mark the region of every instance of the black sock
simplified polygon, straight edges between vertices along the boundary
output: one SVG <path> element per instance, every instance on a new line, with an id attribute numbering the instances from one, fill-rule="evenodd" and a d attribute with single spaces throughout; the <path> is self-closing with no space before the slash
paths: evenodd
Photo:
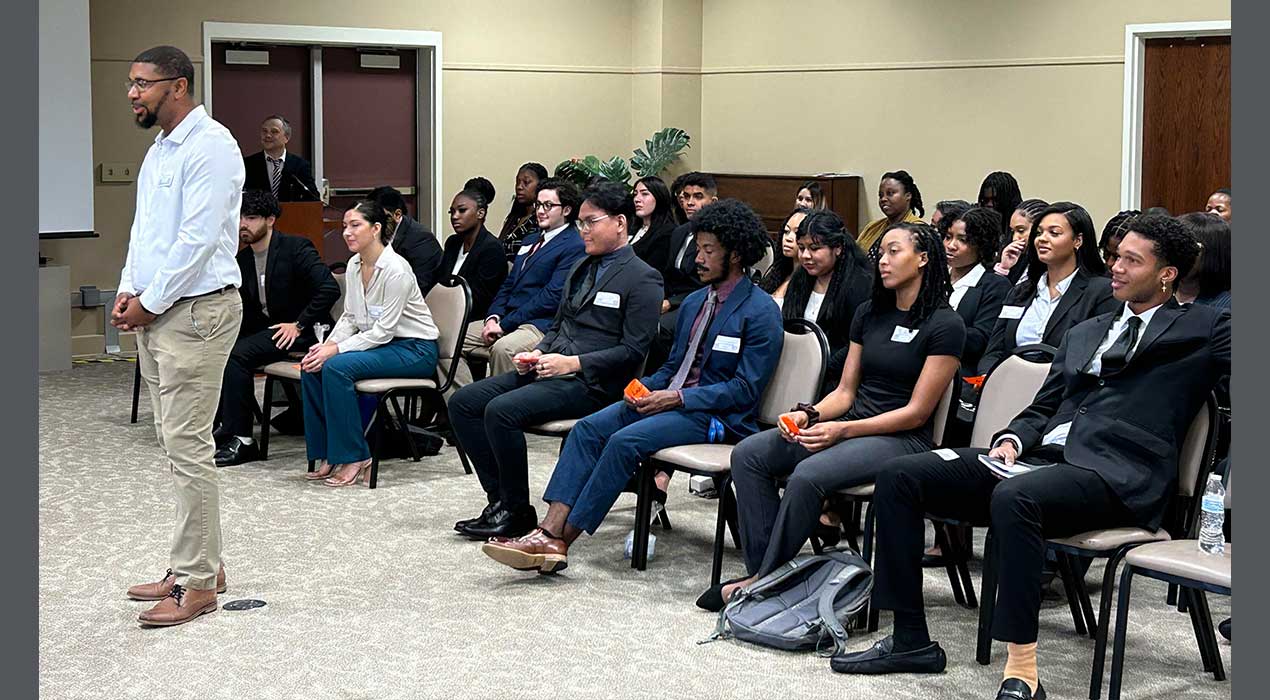
<path id="1" fill-rule="evenodd" d="M 927 646 L 931 643 L 924 614 L 920 612 L 904 612 L 896 611 L 894 615 L 893 651 L 900 652 L 914 650 Z"/>

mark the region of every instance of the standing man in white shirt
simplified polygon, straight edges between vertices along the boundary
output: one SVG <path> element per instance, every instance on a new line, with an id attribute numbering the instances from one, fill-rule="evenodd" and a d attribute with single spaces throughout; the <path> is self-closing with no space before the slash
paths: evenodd
<path id="1" fill-rule="evenodd" d="M 242 320 L 241 274 L 234 258 L 245 168 L 234 137 L 193 100 L 193 65 L 186 54 L 173 46 L 159 46 L 141 53 L 130 66 L 127 88 L 136 123 L 142 128 L 162 127 L 142 164 L 138 179 L 136 211 L 111 320 L 115 328 L 136 331 L 141 373 L 151 397 L 158 440 L 167 457 L 177 500 L 177 520 L 167 573 L 157 582 L 134 586 L 127 591 L 131 599 L 160 601 L 139 616 L 141 624 L 151 626 L 175 626 L 217 609 L 217 594 L 226 588 L 221 558 L 221 531 L 212 428 L 227 360 Z"/>

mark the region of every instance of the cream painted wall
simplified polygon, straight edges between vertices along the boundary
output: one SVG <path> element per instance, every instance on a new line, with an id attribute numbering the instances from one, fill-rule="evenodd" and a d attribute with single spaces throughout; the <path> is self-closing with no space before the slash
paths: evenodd
<path id="1" fill-rule="evenodd" d="M 991 0 L 915 0 L 905 3 L 811 0 L 793 5 L 759 0 L 703 0 L 702 148 L 703 167 L 714 172 L 853 172 L 863 176 L 868 219 L 881 217 L 874 195 L 882 172 L 904 168 L 914 176 L 928 207 L 943 198 L 974 199 L 983 176 L 996 169 L 1009 170 L 1019 179 L 1024 196 L 1084 203 L 1099 225 L 1118 210 L 1120 180 L 1124 25 L 1135 23 L 1230 19 L 1230 2 L 1213 0 Z"/>

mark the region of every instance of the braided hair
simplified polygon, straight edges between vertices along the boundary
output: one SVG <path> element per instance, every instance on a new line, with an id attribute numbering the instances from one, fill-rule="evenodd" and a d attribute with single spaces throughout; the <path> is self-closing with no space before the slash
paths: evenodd
<path id="1" fill-rule="evenodd" d="M 921 287 L 916 299 L 906 315 L 905 324 L 911 328 L 921 323 L 938 309 L 950 307 L 948 301 L 952 291 L 950 278 L 942 239 L 936 230 L 928 224 L 902 222 L 889 227 L 883 234 L 883 240 L 889 231 L 900 230 L 908 232 L 916 254 L 925 253 L 929 262 L 922 268 Z M 896 292 L 885 287 L 880 275 L 874 275 L 871 307 L 875 310 L 887 310 L 896 308 Z"/>
<path id="2" fill-rule="evenodd" d="M 1002 246 L 1009 242 L 1009 218 L 1020 205 L 1022 201 L 1018 182 L 1011 173 L 1003 171 L 995 171 L 986 176 L 981 185 L 978 196 L 978 206 L 992 208 L 999 213 L 1002 219 L 1000 229 L 1003 240 Z M 993 200 L 990 207 L 985 202 L 989 199 Z"/>
<path id="3" fill-rule="evenodd" d="M 1138 210 L 1125 210 L 1119 212 L 1109 219 L 1103 229 L 1098 244 L 1099 250 L 1107 264 L 1111 264 L 1110 249 L 1113 243 L 1117 246 L 1129 230 L 1134 220 L 1142 213 Z"/>
<path id="4" fill-rule="evenodd" d="M 916 212 L 919 217 L 924 216 L 925 212 L 920 191 L 910 174 L 904 170 L 885 172 L 880 180 L 893 179 L 900 183 L 904 188 L 905 192 L 911 195 L 910 205 L 910 209 Z"/>
<path id="5" fill-rule="evenodd" d="M 871 274 L 868 259 L 852 238 L 840 216 L 829 210 L 814 210 L 799 224 L 798 239 L 809 238 L 815 243 L 840 250 L 821 308 L 819 324 L 827 331 L 831 328 L 847 328 L 851 322 L 855 310 L 848 298 L 853 283 L 857 276 Z M 782 307 L 782 315 L 785 320 L 801 318 L 817 280 L 800 266 L 793 270 Z"/>

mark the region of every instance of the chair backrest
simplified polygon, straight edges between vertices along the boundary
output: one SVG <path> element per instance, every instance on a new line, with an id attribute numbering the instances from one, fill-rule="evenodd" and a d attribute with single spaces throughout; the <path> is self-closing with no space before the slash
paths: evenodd
<path id="1" fill-rule="evenodd" d="M 1213 453 L 1215 449 L 1216 425 L 1217 416 L 1215 399 L 1211 397 L 1202 405 L 1189 427 L 1178 455 L 1178 494 L 1185 497 L 1192 497 L 1202 492 L 1213 462 Z"/>
<path id="2" fill-rule="evenodd" d="M 999 364 L 984 382 L 972 432 L 970 446 L 978 448 L 988 448 L 993 435 L 1002 430 L 1020 413 L 1031 404 L 1049 372 L 1051 363 L 1030 362 L 1017 355 L 1011 355 Z"/>
<path id="3" fill-rule="evenodd" d="M 336 323 L 343 314 L 347 286 L 345 273 L 342 273 L 334 275 L 340 290 L 340 294 L 332 307 L 331 312 L 332 318 Z"/>
<path id="4" fill-rule="evenodd" d="M 765 390 L 759 404 L 758 422 L 773 426 L 781 414 L 786 412 L 798 403 L 815 401 L 822 383 L 828 356 L 828 342 L 823 332 L 814 323 L 799 319 L 785 321 L 784 339 L 781 353 L 776 369 Z"/>
<path id="5" fill-rule="evenodd" d="M 958 384 L 962 380 L 955 374 L 940 399 L 933 416 L 932 435 L 932 442 L 935 447 L 942 446 L 944 437 L 950 416 L 951 408 L 958 393 Z"/>
<path id="6" fill-rule="evenodd" d="M 775 258 L 774 250 L 772 246 L 768 246 L 763 256 L 752 268 L 752 269 L 760 278 L 767 273 L 774 262 Z"/>
<path id="7" fill-rule="evenodd" d="M 467 283 L 462 277 L 451 275 L 435 284 L 425 300 L 439 332 L 438 345 L 438 383 L 442 392 L 446 391 L 451 383 L 461 352 L 461 346 L 465 333 L 466 321 L 471 305 L 471 293 Z"/>

